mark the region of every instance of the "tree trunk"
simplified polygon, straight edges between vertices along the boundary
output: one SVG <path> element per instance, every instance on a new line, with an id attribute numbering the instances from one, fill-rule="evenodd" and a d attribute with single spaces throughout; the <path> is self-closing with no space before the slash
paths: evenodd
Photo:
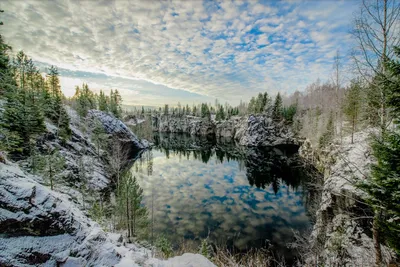
<path id="1" fill-rule="evenodd" d="M 380 219 L 380 211 L 375 211 L 375 213 L 373 221 L 373 239 L 375 251 L 375 259 L 376 257 L 375 265 L 378 267 L 382 266 L 382 255 L 380 243 L 381 243 L 380 236 L 380 231 L 379 227 Z"/>
<path id="2" fill-rule="evenodd" d="M 126 194 L 125 198 L 126 196 L 125 202 L 126 200 L 126 215 L 127 223 L 128 235 L 128 239 L 131 235 L 131 231 L 130 224 L 129 219 L 130 221 L 129 205 L 128 190 L 126 190 Z"/>

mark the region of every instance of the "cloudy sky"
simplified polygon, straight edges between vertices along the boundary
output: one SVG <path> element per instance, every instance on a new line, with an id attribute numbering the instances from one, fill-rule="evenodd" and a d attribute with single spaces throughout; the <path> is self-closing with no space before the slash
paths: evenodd
<path id="1" fill-rule="evenodd" d="M 212 102 L 217 98 L 221 101 L 236 104 L 242 99 L 247 101 L 251 96 L 264 91 L 274 94 L 279 91 L 288 93 L 303 89 L 318 78 L 325 80 L 331 77 L 334 54 L 338 48 L 344 57 L 344 64 L 352 42 L 349 32 L 353 13 L 358 7 L 358 1 L 266 1 L 232 2 L 227 0 L 219 2 L 194 0 L 190 1 L 129 1 L 117 0 L 89 1 L 59 0 L 55 1 L 1 0 L 0 7 L 6 11 L 1 15 L 4 25 L 0 30 L 15 51 L 22 49 L 43 68 L 53 64 L 59 66 L 62 77 L 62 88 L 67 96 L 72 96 L 75 86 L 86 81 L 93 90 L 119 88 L 126 104 L 155 106 L 164 104 Z"/>

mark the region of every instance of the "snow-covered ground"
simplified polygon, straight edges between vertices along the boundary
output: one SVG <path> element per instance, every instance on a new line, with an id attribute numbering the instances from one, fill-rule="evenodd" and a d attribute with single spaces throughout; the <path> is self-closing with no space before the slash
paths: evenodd
<path id="1" fill-rule="evenodd" d="M 100 225 L 88 217 L 84 208 L 88 199 L 83 198 L 81 190 L 76 189 L 83 183 L 87 183 L 93 194 L 97 194 L 111 183 L 104 158 L 98 155 L 95 145 L 90 141 L 90 133 L 81 130 L 87 127 L 87 122 L 81 120 L 74 109 L 66 107 L 71 119 L 70 124 L 72 135 L 70 139 L 64 143 L 57 136 L 57 127 L 50 122 L 46 122 L 47 133 L 37 141 L 37 148 L 41 151 L 56 148 L 65 159 L 65 170 L 57 175 L 54 191 L 49 188 L 48 181 L 37 175 L 33 175 L 24 171 L 18 164 L 7 161 L 0 164 L 0 266 L 135 266 L 215 266 L 204 257 L 196 254 L 187 254 L 167 260 L 152 259 L 153 252 L 137 244 L 126 244 L 121 234 L 105 232 Z M 147 141 L 138 139 L 122 122 L 112 117 L 95 113 L 103 118 L 102 122 L 111 135 L 117 132 L 118 136 L 140 147 L 144 148 L 150 145 Z M 78 159 L 82 159 L 87 181 L 81 181 L 78 172 Z M 20 161 L 21 166 L 29 166 L 28 161 Z"/>
<path id="2" fill-rule="evenodd" d="M 375 266 L 375 253 L 372 239 L 361 226 L 360 223 L 368 214 L 360 215 L 353 212 L 366 207 L 363 203 L 364 192 L 355 187 L 356 182 L 367 177 L 370 173 L 370 168 L 373 161 L 370 145 L 371 136 L 376 133 L 376 129 L 368 129 L 363 131 L 355 133 L 353 145 L 351 142 L 351 136 L 344 137 L 341 145 L 338 141 L 327 148 L 325 153 L 320 159 L 325 167 L 325 177 L 320 207 L 317 213 L 317 220 L 312 234 L 312 238 L 315 246 L 321 246 L 322 252 L 319 256 L 323 258 L 325 266 L 337 266 L 338 262 L 342 262 L 342 266 Z M 391 253 L 389 249 L 382 245 L 383 256 L 387 263 L 391 258 Z M 316 258 L 310 257 L 310 263 L 316 262 Z"/>
<path id="3" fill-rule="evenodd" d="M 187 254 L 167 260 L 160 260 L 151 257 L 151 251 L 136 244 L 124 244 L 121 235 L 104 232 L 100 225 L 87 217 L 71 199 L 70 195 L 57 192 L 43 185 L 41 177 L 24 173 L 16 164 L 8 162 L 6 164 L 0 163 L 0 227 L 1 231 L 0 240 L 0 266 L 128 266 L 215 266 L 201 255 Z"/>

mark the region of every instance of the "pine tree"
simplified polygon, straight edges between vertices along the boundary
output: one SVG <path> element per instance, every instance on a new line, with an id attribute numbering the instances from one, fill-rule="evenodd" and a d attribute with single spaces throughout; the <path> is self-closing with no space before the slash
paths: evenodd
<path id="1" fill-rule="evenodd" d="M 48 72 L 47 77 L 48 88 L 50 88 L 50 92 L 43 92 L 42 88 L 42 93 L 44 93 L 45 101 L 45 110 L 46 116 L 56 124 L 58 128 L 58 134 L 64 141 L 69 138 L 72 132 L 69 126 L 70 119 L 63 105 L 61 88 L 59 79 L 59 75 L 57 67 L 51 66 Z"/>
<path id="2" fill-rule="evenodd" d="M 216 116 L 216 120 L 218 121 L 225 120 L 225 114 L 224 109 L 222 105 L 219 105 L 218 110 Z"/>
<path id="3" fill-rule="evenodd" d="M 100 156 L 100 148 L 104 147 L 109 137 L 104 128 L 103 124 L 97 119 L 95 119 L 93 123 L 94 125 L 91 135 L 91 138 L 94 142 L 96 146 L 97 150 L 97 155 Z"/>
<path id="4" fill-rule="evenodd" d="M 331 110 L 329 117 L 327 125 L 326 130 L 322 135 L 320 138 L 319 143 L 320 148 L 323 148 L 331 142 L 333 141 L 334 135 L 334 124 L 333 120 L 334 118 L 333 113 Z"/>
<path id="5" fill-rule="evenodd" d="M 111 90 L 110 95 L 110 105 L 109 107 L 110 111 L 115 117 L 120 118 L 121 118 L 122 114 L 122 98 L 119 93 L 117 89 L 115 91 Z"/>
<path id="6" fill-rule="evenodd" d="M 168 104 L 165 104 L 164 109 L 164 115 L 169 115 L 169 108 Z"/>
<path id="7" fill-rule="evenodd" d="M 32 143 L 35 136 L 40 134 L 45 131 L 44 119 L 43 112 L 40 106 L 39 95 L 36 89 L 30 87 L 27 83 L 29 77 L 27 77 L 27 69 L 31 76 L 35 68 L 31 66 L 32 61 L 22 51 L 17 54 L 17 57 L 13 64 L 13 69 L 14 79 L 17 81 L 6 92 L 5 98 L 6 102 L 4 106 L 3 118 L 2 119 L 1 124 L 7 136 L 6 138 L 11 152 L 23 152 L 24 155 L 29 155 L 32 147 Z"/>
<path id="8" fill-rule="evenodd" d="M 119 206 L 123 208 L 119 210 L 125 218 L 126 226 L 128 233 L 128 237 L 135 236 L 138 230 L 143 229 L 149 224 L 147 219 L 148 215 L 147 209 L 142 205 L 143 197 L 143 191 L 140 187 L 137 181 L 136 177 L 132 176 L 132 173 L 129 171 L 122 176 L 120 183 L 117 197 L 118 197 Z"/>
<path id="9" fill-rule="evenodd" d="M 109 97 L 108 99 L 102 90 L 101 89 L 98 97 L 98 102 L 100 112 L 101 111 L 108 112 L 109 110 L 108 101 Z"/>
<path id="10" fill-rule="evenodd" d="M 279 92 L 278 92 L 277 96 L 276 96 L 274 104 L 273 109 L 272 115 L 274 120 L 279 121 L 282 119 L 282 108 L 283 110 L 282 103 L 282 99 Z"/>
<path id="11" fill-rule="evenodd" d="M 49 179 L 49 183 L 52 191 L 54 188 L 55 178 L 58 173 L 60 173 L 60 171 L 64 169 L 65 165 L 65 160 L 58 150 L 54 149 L 55 150 L 49 150 L 47 154 L 48 155 L 42 156 L 43 160 L 41 160 L 42 164 L 42 165 L 39 170 L 43 175 Z"/>
<path id="12" fill-rule="evenodd" d="M 347 90 L 344 102 L 344 107 L 343 109 L 344 113 L 348 118 L 351 123 L 352 127 L 351 132 L 351 143 L 353 143 L 354 133 L 356 130 L 358 119 L 360 115 L 361 103 L 361 86 L 360 81 L 354 80 L 352 80 L 351 83 L 350 88 Z"/>

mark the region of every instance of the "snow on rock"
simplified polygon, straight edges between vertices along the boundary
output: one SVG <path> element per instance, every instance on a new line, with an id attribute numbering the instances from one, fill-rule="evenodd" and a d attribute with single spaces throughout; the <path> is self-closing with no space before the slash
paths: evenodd
<path id="1" fill-rule="evenodd" d="M 339 260 L 343 260 L 342 266 L 374 266 L 375 262 L 375 256 L 373 242 L 372 238 L 366 234 L 366 230 L 371 227 L 371 221 L 357 219 L 353 217 L 365 217 L 371 215 L 371 211 L 366 204 L 362 203 L 364 193 L 355 187 L 355 183 L 369 175 L 370 166 L 372 162 L 371 149 L 369 145 L 371 134 L 375 132 L 373 129 L 355 133 L 353 145 L 350 136 L 344 138 L 342 144 L 334 143 L 327 148 L 318 157 L 319 165 L 324 167 L 324 182 L 321 202 L 316 217 L 317 219 L 312 234 L 312 238 L 315 246 L 323 247 L 321 256 L 326 266 L 336 266 Z M 386 262 L 389 262 L 391 258 L 391 253 L 388 248 L 382 246 L 383 255 Z M 310 144 L 304 142 L 305 147 L 300 149 L 302 156 L 307 156 L 305 151 L 310 151 Z M 341 258 L 338 256 L 339 252 L 338 243 L 341 247 Z M 316 258 L 310 257 L 309 262 L 316 262 Z"/>
<path id="2" fill-rule="evenodd" d="M 70 267 L 87 266 L 181 266 L 215 266 L 201 255 L 187 254 L 167 260 L 159 260 L 151 258 L 151 251 L 134 244 L 124 244 L 121 235 L 104 232 L 98 224 L 90 219 L 70 200 L 71 196 L 53 191 L 39 183 L 37 177 L 23 172 L 18 165 L 7 162 L 6 164 L 0 162 L 0 266 L 66 266 Z"/>
<path id="3" fill-rule="evenodd" d="M 299 141 L 295 138 L 293 133 L 282 123 L 277 123 L 267 116 L 261 115 L 245 117 L 233 116 L 229 120 L 219 121 L 207 120 L 191 116 L 184 116 L 180 117 L 168 115 L 152 116 L 152 126 L 154 131 L 170 133 L 187 133 L 198 136 L 214 135 L 218 138 L 228 138 L 236 140 L 240 145 L 247 146 L 260 146 L 299 145 Z"/>
<path id="4" fill-rule="evenodd" d="M 150 259 L 147 263 L 155 267 L 215 267 L 215 265 L 202 255 L 189 253 L 186 253 L 181 256 L 179 256 L 166 260 Z M 116 267 L 126 267 L 123 265 L 116 265 Z"/>
<path id="5" fill-rule="evenodd" d="M 141 142 L 131 130 L 122 121 L 107 113 L 97 110 L 88 110 L 88 117 L 91 119 L 95 118 L 99 120 L 102 124 L 106 132 L 118 138 L 120 142 L 121 142 L 128 147 L 132 154 L 146 148 L 145 143 Z"/>

